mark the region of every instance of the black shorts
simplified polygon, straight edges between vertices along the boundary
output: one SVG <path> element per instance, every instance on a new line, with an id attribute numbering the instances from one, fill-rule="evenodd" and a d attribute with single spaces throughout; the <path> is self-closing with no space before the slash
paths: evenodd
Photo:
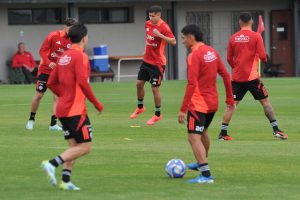
<path id="1" fill-rule="evenodd" d="M 38 76 L 36 86 L 36 91 L 41 93 L 45 93 L 47 89 L 47 81 L 48 83 L 49 76 L 48 74 L 44 74 L 42 73 Z"/>
<path id="2" fill-rule="evenodd" d="M 195 111 L 188 111 L 187 116 L 187 122 L 188 133 L 202 134 L 204 131 L 204 129 L 207 129 L 211 123 L 213 119 L 215 112 L 209 113 L 203 113 Z"/>
<path id="3" fill-rule="evenodd" d="M 162 66 L 162 68 L 160 68 L 157 66 L 149 64 L 150 63 L 143 62 L 140 67 L 140 69 L 138 73 L 138 78 L 136 79 L 141 80 L 148 81 L 150 82 L 152 86 L 157 87 L 161 85 L 161 81 L 163 78 L 165 67 L 166 66 Z"/>
<path id="4" fill-rule="evenodd" d="M 78 116 L 59 118 L 59 119 L 63 127 L 64 135 L 65 139 L 67 140 L 73 138 L 78 143 L 91 142 L 92 140 L 92 129 L 88 116 L 83 116 L 79 115 Z"/>
<path id="5" fill-rule="evenodd" d="M 251 81 L 245 82 L 238 82 L 232 81 L 232 85 L 234 100 L 238 101 L 242 100 L 247 91 L 250 91 L 255 100 L 260 100 L 264 99 L 268 97 L 268 93 L 267 93 L 266 89 L 261 81 L 262 80 L 256 79 Z"/>

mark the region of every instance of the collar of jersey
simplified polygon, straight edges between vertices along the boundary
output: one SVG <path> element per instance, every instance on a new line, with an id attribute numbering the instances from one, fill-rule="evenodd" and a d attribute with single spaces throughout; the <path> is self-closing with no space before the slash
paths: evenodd
<path id="1" fill-rule="evenodd" d="M 204 45 L 204 43 L 202 42 L 198 42 L 197 44 L 191 47 L 192 52 L 193 51 L 196 50 L 200 47 Z"/>
<path id="2" fill-rule="evenodd" d="M 64 30 L 60 30 L 59 33 L 61 37 L 67 37 L 67 35 L 65 31 Z"/>
<path id="3" fill-rule="evenodd" d="M 83 48 L 76 44 L 72 44 L 71 47 L 71 49 L 78 50 L 78 51 L 82 51 L 83 53 L 84 49 Z"/>
<path id="4" fill-rule="evenodd" d="M 243 28 L 240 29 L 243 30 L 248 30 L 252 31 L 252 29 L 247 27 L 243 27 Z"/>

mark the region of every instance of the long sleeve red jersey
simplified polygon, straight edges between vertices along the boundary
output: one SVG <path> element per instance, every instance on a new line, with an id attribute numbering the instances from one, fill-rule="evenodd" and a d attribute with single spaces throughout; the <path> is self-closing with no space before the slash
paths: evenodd
<path id="1" fill-rule="evenodd" d="M 90 86 L 89 82 L 90 68 L 88 56 L 85 54 L 83 49 L 75 44 L 61 56 L 56 64 L 57 64 L 53 71 L 50 75 L 47 86 L 52 91 L 59 97 L 58 103 L 56 109 L 56 114 L 58 118 L 65 117 L 69 117 L 79 115 L 87 115 L 86 106 L 86 97 L 92 103 L 100 113 L 104 107 L 96 98 Z"/>
<path id="2" fill-rule="evenodd" d="M 154 35 L 153 32 L 154 29 L 157 29 L 159 32 L 167 37 L 174 38 L 174 36 L 170 28 L 167 23 L 160 19 L 160 20 L 156 25 L 152 24 L 150 20 L 146 21 L 145 25 L 146 35 L 146 45 L 144 57 L 144 61 L 147 63 L 160 67 L 164 65 L 166 65 L 166 59 L 165 52 L 166 42 L 162 39 L 161 38 Z"/>
<path id="3" fill-rule="evenodd" d="M 219 56 L 219 55 L 213 48 L 202 43 L 198 43 L 198 44 L 192 47 L 192 51 L 189 55 L 187 59 L 188 69 L 188 82 L 185 94 L 180 111 L 185 113 L 189 110 L 192 111 L 196 111 L 204 113 L 209 113 L 218 111 L 218 94 L 216 84 L 217 74 L 220 74 L 222 76 L 226 90 L 226 103 L 230 105 L 235 103 L 233 98 L 229 72 L 227 70 Z"/>
<path id="4" fill-rule="evenodd" d="M 12 59 L 12 67 L 14 68 L 23 67 L 23 65 L 27 65 L 29 67 L 34 69 L 36 67 L 36 63 L 31 53 L 27 51 L 26 51 L 22 54 L 18 52 L 15 53 Z"/>
<path id="5" fill-rule="evenodd" d="M 50 63 L 53 62 L 55 63 L 58 59 L 63 53 L 63 52 L 71 47 L 71 43 L 65 31 L 61 30 L 57 30 L 52 32 L 47 36 L 42 45 L 39 52 L 41 57 L 41 60 L 39 68 L 39 73 L 50 74 L 52 70 L 49 66 Z"/>
<path id="6" fill-rule="evenodd" d="M 231 36 L 228 46 L 227 51 L 227 58 L 228 62 L 232 68 L 232 80 L 238 82 L 245 82 L 260 78 L 259 77 L 258 69 L 258 65 L 259 57 L 263 62 L 267 62 L 267 56 L 264 47 L 263 40 L 260 34 L 257 33 L 248 28 L 242 28 L 240 31 Z"/>

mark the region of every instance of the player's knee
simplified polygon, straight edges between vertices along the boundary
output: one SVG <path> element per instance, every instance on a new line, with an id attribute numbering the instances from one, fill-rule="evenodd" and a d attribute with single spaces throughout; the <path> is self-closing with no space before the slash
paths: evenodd
<path id="1" fill-rule="evenodd" d="M 35 96 L 35 99 L 39 101 L 40 100 L 41 100 L 44 95 L 44 93 L 37 92 Z"/>
<path id="2" fill-rule="evenodd" d="M 139 81 L 136 82 L 136 87 L 139 89 L 143 88 L 144 85 L 143 82 Z"/>
<path id="3" fill-rule="evenodd" d="M 267 97 L 266 99 L 264 99 L 260 100 L 261 104 L 265 107 L 271 106 L 270 102 L 269 101 Z"/>
<path id="4" fill-rule="evenodd" d="M 82 154 L 87 154 L 91 152 L 91 144 L 89 143 L 85 143 L 81 145 L 81 151 L 84 153 Z"/>

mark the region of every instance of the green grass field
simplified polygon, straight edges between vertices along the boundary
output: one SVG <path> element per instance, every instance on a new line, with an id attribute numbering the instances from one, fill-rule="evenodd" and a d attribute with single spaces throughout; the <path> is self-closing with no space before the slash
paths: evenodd
<path id="1" fill-rule="evenodd" d="M 220 108 L 214 119 L 209 131 L 212 140 L 209 161 L 210 167 L 215 178 L 215 183 L 210 185 L 191 185 L 184 182 L 188 179 L 196 177 L 198 173 L 188 171 L 184 178 L 175 180 L 166 177 L 165 165 L 171 158 L 181 158 L 185 163 L 193 162 L 194 158 L 186 138 L 186 127 L 177 123 L 177 116 L 186 85 L 185 81 L 165 81 L 161 88 L 163 99 L 162 110 L 164 119 L 153 127 L 148 127 L 144 122 L 153 115 L 153 96 L 147 84 L 145 103 L 147 112 L 134 121 L 130 120 L 129 115 L 136 107 L 135 82 L 108 83 L 93 83 L 92 87 L 97 96 L 105 105 L 104 113 L 99 117 L 92 105 L 88 102 L 88 109 L 93 128 L 93 149 L 90 154 L 78 160 L 73 172 L 72 181 L 82 189 L 78 192 L 62 191 L 49 185 L 44 174 L 40 168 L 41 160 L 50 159 L 63 151 L 66 147 L 62 132 L 48 132 L 52 97 L 48 91 L 36 116 L 36 123 L 33 131 L 25 131 L 25 124 L 29 116 L 30 103 L 34 92 L 34 85 L 3 85 L 0 88 L 0 200 L 23 200 L 94 199 L 160 199 L 165 200 L 170 199 L 235 199 L 239 200 L 248 199 L 300 199 L 299 185 L 300 177 L 300 79 L 287 79 L 277 78 L 264 80 L 281 129 L 289 134 L 289 140 L 283 141 L 274 139 L 270 125 L 263 113 L 261 106 L 248 94 L 241 103 L 233 118 L 229 131 L 236 140 L 228 142 L 217 141 L 217 137 L 224 107 L 224 90 L 221 81 L 218 82 L 220 97 Z M 57 171 L 57 178 L 60 179 L 61 167 Z M 132 125 L 142 126 L 139 128 L 131 128 Z"/>

